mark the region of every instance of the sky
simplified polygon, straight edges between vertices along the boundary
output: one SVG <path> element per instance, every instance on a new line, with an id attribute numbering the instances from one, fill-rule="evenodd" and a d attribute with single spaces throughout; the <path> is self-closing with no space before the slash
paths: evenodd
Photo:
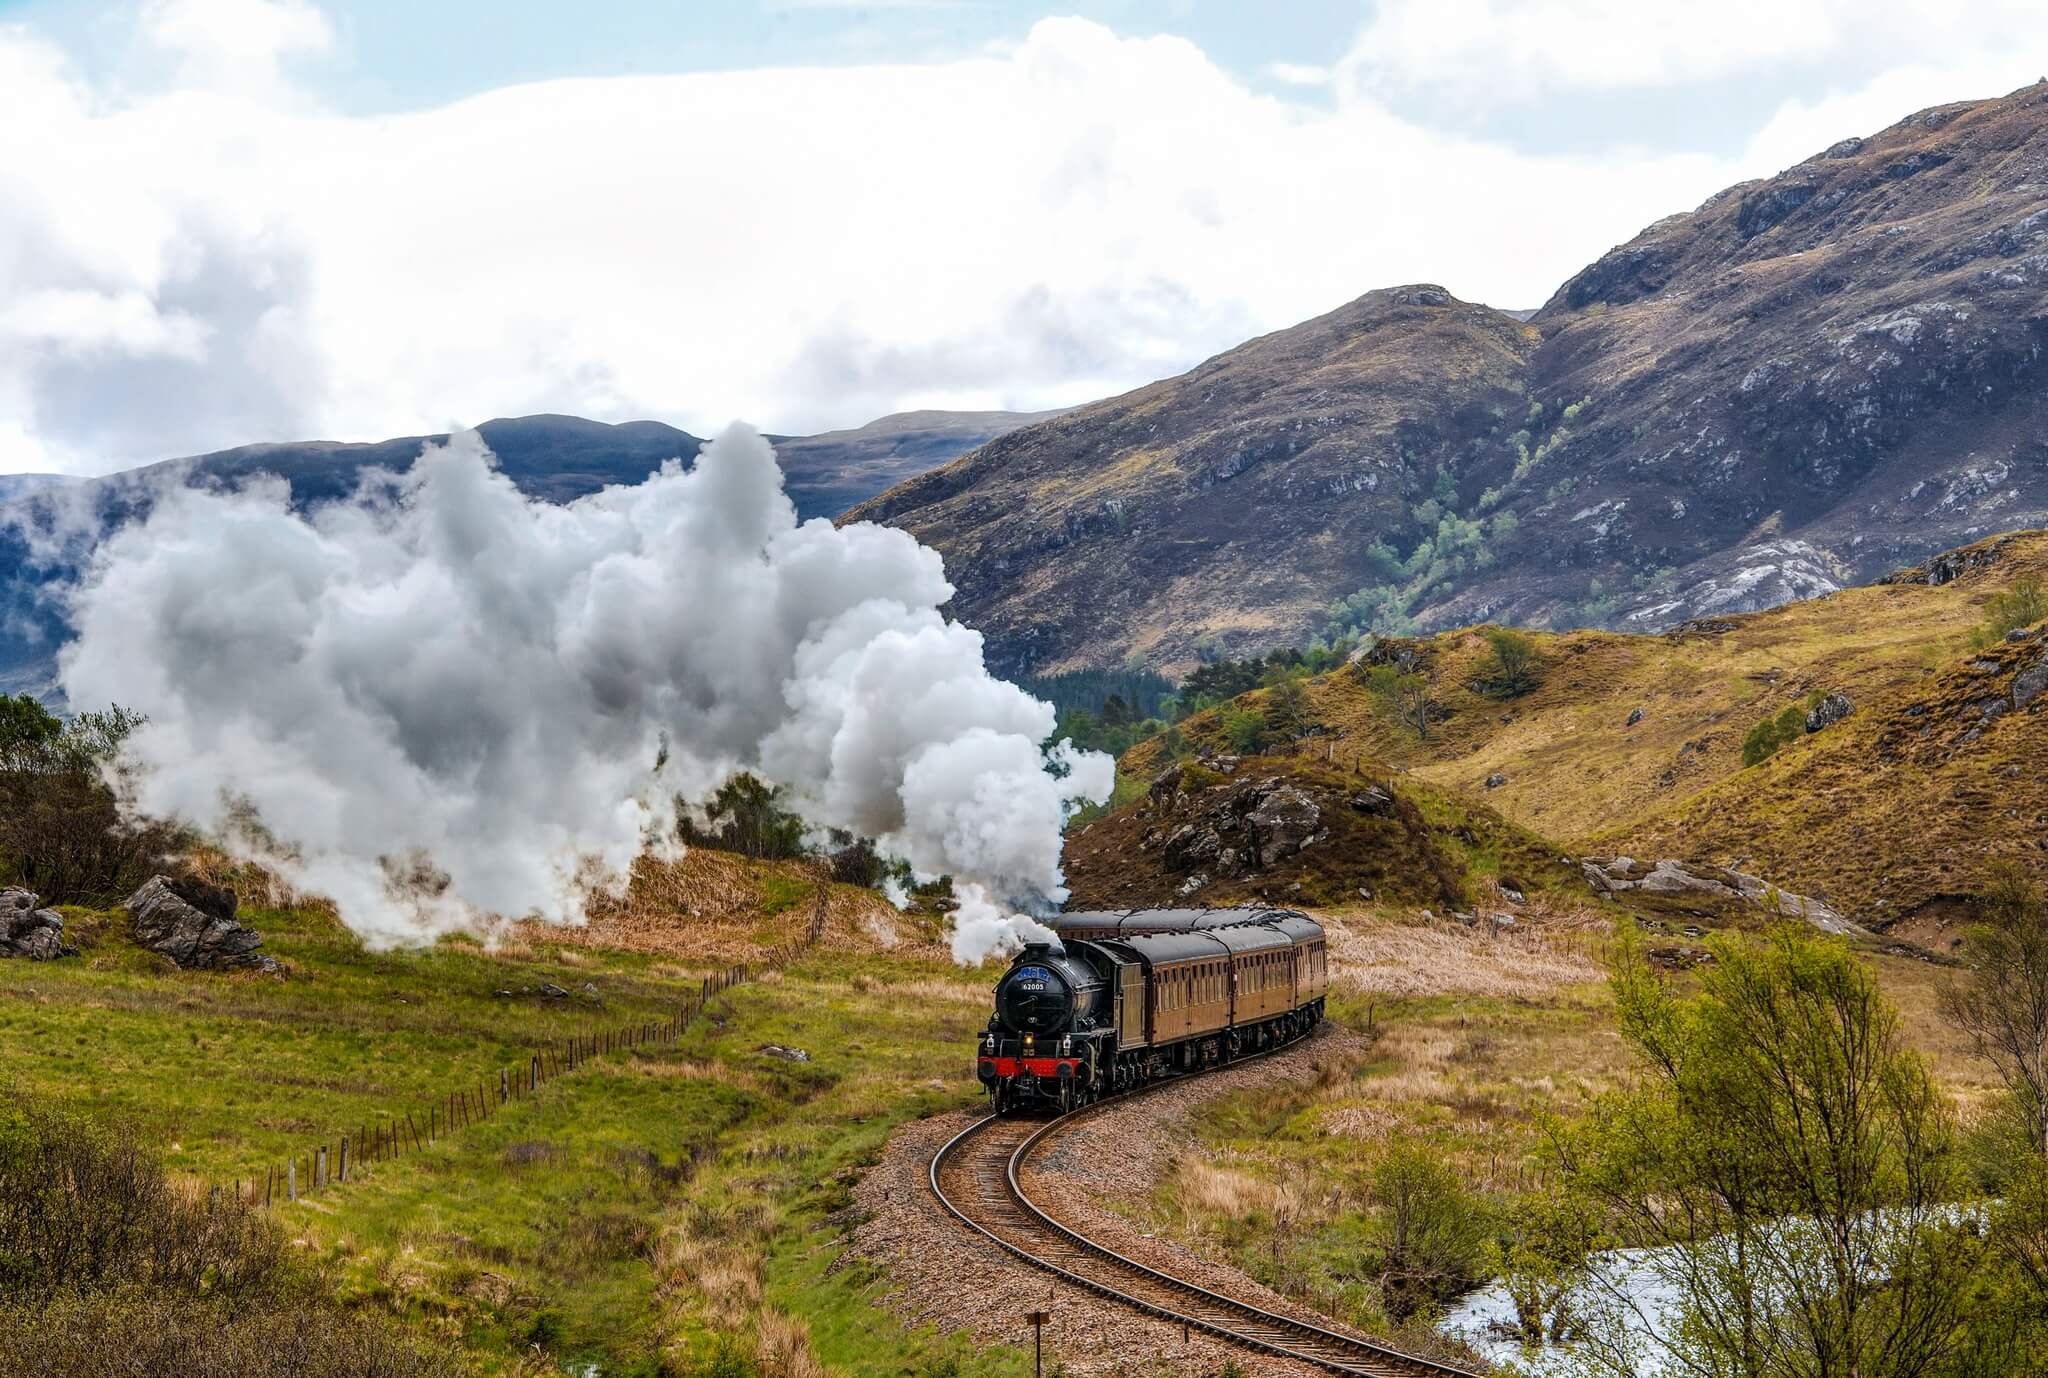
<path id="1" fill-rule="evenodd" d="M 253 441 L 384 438 L 542 411 L 664 420 L 703 435 L 738 417 L 785 434 L 828 429 L 915 407 L 1043 409 L 1113 394 L 1386 285 L 1424 281 L 1503 307 L 1538 306 L 1568 275 L 1652 221 L 1935 103 L 1999 95 L 2048 74 L 2048 32 L 2031 0 L 1380 0 L 1360 4 L 1113 0 L 1052 10 L 1000 0 L 699 0 L 695 3 L 315 0 L 0 0 L 0 471 L 92 473 Z"/>

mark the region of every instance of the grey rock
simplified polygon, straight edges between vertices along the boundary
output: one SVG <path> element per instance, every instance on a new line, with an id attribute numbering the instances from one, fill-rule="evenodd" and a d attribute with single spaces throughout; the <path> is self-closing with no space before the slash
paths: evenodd
<path id="1" fill-rule="evenodd" d="M 1487 776 L 1484 782 L 1484 787 L 1490 790 L 1504 786 L 1507 782 L 1507 778 L 1503 773 L 1496 772 Z"/>
<path id="2" fill-rule="evenodd" d="M 808 1052 L 799 1048 L 772 1043 L 762 1045 L 758 1050 L 761 1054 L 795 1063 L 806 1064 L 813 1060 Z"/>
<path id="3" fill-rule="evenodd" d="M 160 875 L 143 884 L 126 902 L 138 944 L 165 955 L 182 968 L 212 970 L 246 968 L 275 971 L 279 963 L 260 952 L 261 934 L 234 920 L 235 899 L 231 891 L 186 878 Z"/>
<path id="4" fill-rule="evenodd" d="M 1378 786 L 1369 786 L 1350 795 L 1349 804 L 1352 809 L 1374 816 L 1384 817 L 1393 814 L 1394 800 L 1390 792 Z"/>
<path id="5" fill-rule="evenodd" d="M 63 943 L 63 919 L 52 910 L 38 908 L 39 898 L 35 893 L 15 886 L 0 890 L 0 958 L 21 958 L 44 961 L 77 954 L 77 949 Z"/>
<path id="6" fill-rule="evenodd" d="M 1178 828 L 1166 839 L 1162 854 L 1166 863 L 1175 870 L 1189 871 L 1216 858 L 1222 846 L 1221 839 L 1214 829 L 1199 823 L 1187 823 Z"/>
<path id="7" fill-rule="evenodd" d="M 2048 691 L 2048 657 L 2045 657 L 2034 665 L 2016 676 L 2012 687 L 2012 703 L 2015 711 L 2023 710 Z"/>
<path id="8" fill-rule="evenodd" d="M 1838 692 L 1830 692 L 1806 715 L 1805 728 L 1809 734 L 1819 732 L 1845 719 L 1854 712 L 1854 704 L 1847 696 Z"/>
<path id="9" fill-rule="evenodd" d="M 1268 790 L 1246 817 L 1256 855 L 1255 865 L 1263 867 L 1297 853 L 1317 841 L 1321 834 L 1321 808 L 1309 794 L 1293 786 L 1283 785 Z"/>
<path id="10" fill-rule="evenodd" d="M 1590 859 L 1581 862 L 1582 873 L 1594 888 L 1610 895 L 1631 891 L 1665 895 L 1695 894 L 1736 899 L 1771 910 L 1786 917 L 1802 919 L 1818 929 L 1833 934 L 1863 935 L 1865 930 L 1836 911 L 1822 900 L 1782 890 L 1763 879 L 1727 868 L 1665 859 L 1645 864 L 1624 856 L 1604 862 Z"/>
<path id="11" fill-rule="evenodd" d="M 1645 716 L 1643 708 L 1637 707 L 1630 712 L 1624 726 L 1632 727 L 1640 723 Z"/>

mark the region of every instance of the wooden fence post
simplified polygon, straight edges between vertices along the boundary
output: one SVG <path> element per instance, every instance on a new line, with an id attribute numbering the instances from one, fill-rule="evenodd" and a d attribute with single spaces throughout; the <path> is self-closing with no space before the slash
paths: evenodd
<path id="1" fill-rule="evenodd" d="M 337 1171 L 337 1182 L 346 1183 L 348 1179 L 348 1160 L 349 1136 L 345 1131 L 340 1135 Z"/>
<path id="2" fill-rule="evenodd" d="M 294 1154 L 288 1162 L 286 1187 L 288 1200 L 295 1203 L 298 1199 L 296 1168 L 296 1154 Z"/>
<path id="3" fill-rule="evenodd" d="M 507 1073 L 501 1067 L 500 1080 L 500 1105 L 506 1103 L 510 1096 Z"/>
<path id="4" fill-rule="evenodd" d="M 313 1171 L 313 1187 L 316 1191 L 324 1187 L 326 1181 L 327 1159 L 327 1148 L 323 1143 L 316 1151 L 315 1161 Z"/>

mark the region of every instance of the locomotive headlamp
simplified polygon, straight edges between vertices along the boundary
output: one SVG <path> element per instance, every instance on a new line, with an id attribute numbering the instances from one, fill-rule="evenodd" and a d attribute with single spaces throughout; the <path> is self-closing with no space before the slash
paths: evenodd
<path id="1" fill-rule="evenodd" d="M 1033 1049 L 1035 1042 L 1035 1038 L 1034 1034 L 1030 1032 L 1026 1032 L 1023 1036 L 1023 1044 L 1027 1053 Z"/>

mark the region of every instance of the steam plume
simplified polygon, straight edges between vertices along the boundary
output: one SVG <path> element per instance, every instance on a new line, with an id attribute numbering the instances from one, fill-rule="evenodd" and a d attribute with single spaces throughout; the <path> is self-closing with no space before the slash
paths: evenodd
<path id="1" fill-rule="evenodd" d="M 617 888 L 644 847 L 672 845 L 675 795 L 699 798 L 739 768 L 786 787 L 807 821 L 869 835 L 924 875 L 952 874 L 964 899 L 954 955 L 970 961 L 1016 943 L 1024 919 L 1006 909 L 1042 909 L 1061 898 L 1060 827 L 1073 801 L 1107 797 L 1111 762 L 1061 742 L 1050 770 L 1039 746 L 1054 729 L 1053 708 L 987 673 L 980 635 L 938 612 L 951 593 L 939 555 L 891 528 L 796 521 L 770 447 L 754 430 L 735 424 L 686 471 L 674 462 L 646 481 L 556 507 L 522 497 L 473 431 L 426 449 L 408 474 L 370 477 L 353 501 L 295 515 L 276 480 L 229 492 L 176 489 L 100 548 L 76 595 L 77 640 L 62 653 L 62 684 L 74 706 L 126 703 L 150 719 L 131 741 L 130 808 L 188 820 L 337 904 L 344 920 L 376 945 L 416 941 L 503 914 L 577 923 L 591 887 Z"/>

